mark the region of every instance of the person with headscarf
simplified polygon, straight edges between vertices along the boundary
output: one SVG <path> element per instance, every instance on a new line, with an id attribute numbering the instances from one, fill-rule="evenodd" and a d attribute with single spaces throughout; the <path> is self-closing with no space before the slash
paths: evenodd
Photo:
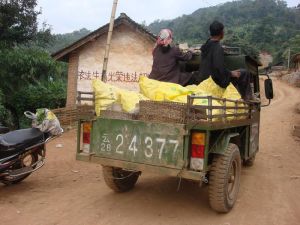
<path id="1" fill-rule="evenodd" d="M 177 46 L 172 45 L 173 38 L 173 34 L 171 30 L 167 29 L 162 29 L 158 35 L 156 44 L 153 50 L 153 61 L 152 70 L 150 74 L 149 78 L 161 81 L 174 83 L 179 84 L 184 86 L 187 85 L 192 77 L 192 73 L 184 73 L 180 71 L 179 61 L 189 61 L 192 57 L 192 52 L 188 51 L 185 53 L 180 50 Z"/>

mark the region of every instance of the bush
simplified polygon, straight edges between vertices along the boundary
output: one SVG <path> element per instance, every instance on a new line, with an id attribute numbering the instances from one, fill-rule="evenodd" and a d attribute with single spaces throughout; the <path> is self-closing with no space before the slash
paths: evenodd
<path id="1" fill-rule="evenodd" d="M 4 124 L 5 123 L 5 119 L 7 115 L 7 111 L 3 104 L 3 94 L 1 90 L 0 91 L 0 123 Z"/>
<path id="2" fill-rule="evenodd" d="M 11 127 L 18 128 L 20 122 L 19 117 L 23 117 L 23 110 L 34 110 L 38 107 L 54 107 L 64 105 L 65 100 L 67 68 L 67 64 L 57 62 L 44 50 L 37 47 L 16 46 L 10 49 L 0 47 L 0 78 L 2 82 L 0 84 L 0 90 L 2 90 L 3 96 L 2 102 L 11 117 Z M 54 82 L 50 82 L 50 80 L 54 80 Z"/>
<path id="3" fill-rule="evenodd" d="M 38 108 L 44 108 L 53 109 L 65 106 L 66 100 L 66 81 L 62 80 L 57 80 L 55 81 L 51 81 L 39 83 L 36 85 L 30 85 L 22 89 L 14 96 L 13 101 L 18 114 L 20 123 L 20 127 L 28 127 L 31 121 L 30 121 L 23 115 L 24 111 L 29 111 L 34 112 Z"/>

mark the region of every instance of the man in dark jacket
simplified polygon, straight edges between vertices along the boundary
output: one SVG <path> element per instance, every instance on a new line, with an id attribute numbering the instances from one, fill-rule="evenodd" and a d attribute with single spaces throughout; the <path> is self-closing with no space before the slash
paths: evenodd
<path id="1" fill-rule="evenodd" d="M 251 91 L 250 84 L 250 76 L 247 72 L 243 71 L 241 75 L 242 70 L 230 71 L 225 68 L 224 61 L 224 50 L 220 43 L 224 36 L 224 25 L 218 21 L 214 21 L 210 26 L 210 33 L 211 37 L 207 41 L 201 48 L 201 59 L 200 74 L 200 78 L 199 82 L 200 82 L 206 79 L 210 76 L 212 76 L 212 78 L 220 87 L 225 88 L 232 82 L 237 88 L 241 94 L 244 99 L 248 99 Z"/>
<path id="2" fill-rule="evenodd" d="M 188 51 L 189 52 L 184 53 L 176 46 L 172 46 L 172 41 L 173 37 L 172 31 L 168 29 L 162 29 L 159 34 L 157 40 L 156 45 L 153 50 L 153 61 L 152 70 L 150 74 L 149 78 L 161 81 L 176 83 L 184 86 L 188 84 L 193 74 L 188 73 L 184 73 L 180 71 L 179 61 L 189 61 L 192 57 L 192 52 Z"/>

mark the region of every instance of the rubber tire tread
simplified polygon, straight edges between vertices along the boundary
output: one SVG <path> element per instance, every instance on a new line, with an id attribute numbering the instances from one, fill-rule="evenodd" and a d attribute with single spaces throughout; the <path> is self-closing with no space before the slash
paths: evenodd
<path id="1" fill-rule="evenodd" d="M 114 179 L 115 174 L 115 170 L 120 169 L 118 168 L 107 166 L 103 166 L 103 168 L 102 168 L 104 180 L 108 187 L 112 189 L 114 191 L 119 193 L 121 192 L 125 192 L 131 190 L 135 185 L 139 177 L 140 173 L 138 171 L 127 178 L 123 179 Z"/>
<path id="2" fill-rule="evenodd" d="M 237 198 L 238 193 L 240 184 L 241 166 L 241 159 L 239 149 L 237 145 L 230 143 L 229 144 L 224 154 L 225 155 L 215 155 L 212 162 L 210 171 L 209 180 L 209 201 L 211 208 L 220 213 L 226 213 L 230 211 L 234 205 Z M 227 198 L 227 188 L 228 176 L 230 168 L 231 162 L 235 157 L 238 163 L 237 167 L 238 173 L 237 177 L 238 181 L 233 201 L 229 202 Z"/>

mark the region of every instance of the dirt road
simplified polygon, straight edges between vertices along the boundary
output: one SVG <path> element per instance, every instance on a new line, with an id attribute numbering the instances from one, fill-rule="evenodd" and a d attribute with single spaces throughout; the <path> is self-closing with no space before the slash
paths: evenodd
<path id="1" fill-rule="evenodd" d="M 299 114 L 297 115 L 293 109 L 296 102 L 300 100 L 300 88 L 296 89 L 278 81 L 274 83 L 276 97 L 271 106 L 262 110 L 262 118 L 260 150 L 253 168 L 243 168 L 241 186 L 238 201 L 232 211 L 227 214 L 218 214 L 211 210 L 208 203 L 207 187 L 201 189 L 195 184 L 186 181 L 182 183 L 181 190 L 177 192 L 177 179 L 149 174 L 143 174 L 133 191 L 123 194 L 114 194 L 104 183 L 100 166 L 75 161 L 76 136 L 74 131 L 68 132 L 48 145 L 47 161 L 44 167 L 19 185 L 9 186 L 0 185 L 0 207 L 1 215 L 0 224 L 11 225 L 58 225 L 97 225 L 137 225 L 141 224 L 188 225 L 196 224 L 215 225 L 261 225 L 265 224 L 288 225 L 300 224 L 300 142 L 295 141 L 291 135 L 292 126 L 295 121 L 300 122 Z M 63 148 L 54 147 L 59 143 L 63 144 Z"/>

